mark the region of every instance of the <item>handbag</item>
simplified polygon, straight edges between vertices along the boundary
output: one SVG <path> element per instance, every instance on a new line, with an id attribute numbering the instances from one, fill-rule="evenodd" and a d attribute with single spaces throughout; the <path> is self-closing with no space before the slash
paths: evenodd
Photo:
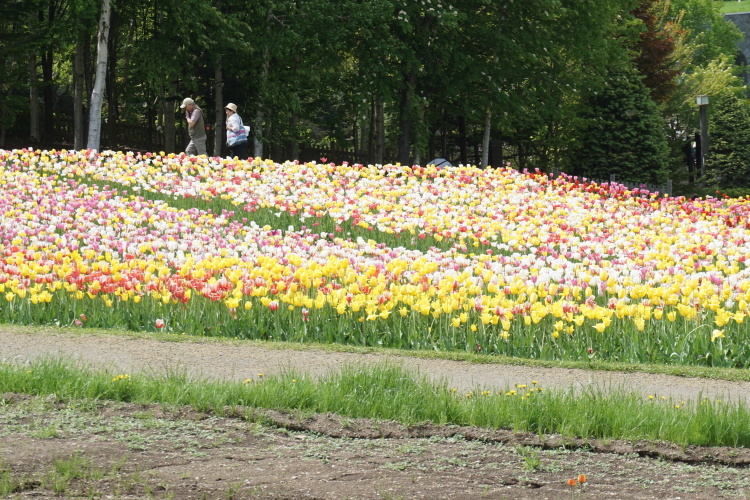
<path id="1" fill-rule="evenodd" d="M 241 117 L 237 116 L 240 120 L 240 127 L 238 132 L 234 132 L 230 130 L 227 131 L 227 145 L 231 147 L 238 143 L 244 142 L 248 140 L 248 136 L 250 128 L 249 126 L 244 126 Z"/>

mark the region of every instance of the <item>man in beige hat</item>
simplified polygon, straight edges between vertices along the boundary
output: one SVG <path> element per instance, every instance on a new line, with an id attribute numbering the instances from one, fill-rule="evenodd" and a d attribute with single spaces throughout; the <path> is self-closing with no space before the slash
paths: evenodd
<path id="1" fill-rule="evenodd" d="M 207 155 L 206 146 L 207 136 L 202 111 L 195 103 L 192 98 L 186 97 L 180 106 L 181 109 L 185 109 L 185 114 L 188 126 L 189 135 L 191 139 L 186 148 L 185 153 L 191 155 Z"/>

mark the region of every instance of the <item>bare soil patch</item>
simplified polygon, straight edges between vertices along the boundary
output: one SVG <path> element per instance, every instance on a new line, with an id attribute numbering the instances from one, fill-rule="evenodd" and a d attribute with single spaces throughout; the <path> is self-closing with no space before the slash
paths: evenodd
<path id="1" fill-rule="evenodd" d="M 110 498 L 417 499 L 479 498 L 540 499 L 599 498 L 630 499 L 691 499 L 746 498 L 750 496 L 749 449 L 679 447 L 670 444 L 585 441 L 464 427 L 423 425 L 407 427 L 397 423 L 327 415 L 241 409 L 222 417 L 185 408 L 105 402 L 77 402 L 6 393 L 0 400 L 0 486 L 8 485 L 7 498 L 87 497 Z M 178 365 L 198 376 L 235 379 L 292 368 L 318 374 L 348 363 L 381 361 L 380 356 L 288 350 L 266 350 L 234 343 L 162 342 L 111 335 L 35 334 L 0 328 L 0 359 L 24 361 L 47 355 L 64 355 L 127 374 L 142 370 L 159 372 Z M 720 393 L 742 398 L 747 384 L 685 379 L 638 374 L 599 374 L 575 370 L 555 370 L 497 365 L 469 365 L 457 362 L 408 359 L 408 365 L 459 388 L 506 386 L 536 380 L 545 387 L 616 383 L 649 393 L 691 395 Z M 567 486 L 566 481 L 583 473 L 588 478 L 585 488 Z"/>

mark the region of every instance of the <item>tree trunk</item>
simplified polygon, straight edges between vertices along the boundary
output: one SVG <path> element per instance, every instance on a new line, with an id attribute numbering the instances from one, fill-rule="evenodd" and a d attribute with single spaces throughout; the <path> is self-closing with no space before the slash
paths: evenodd
<path id="1" fill-rule="evenodd" d="M 366 160 L 368 164 L 374 164 L 374 135 L 376 127 L 375 126 L 375 101 L 373 98 L 370 103 L 369 118 L 369 122 L 367 139 L 366 148 Z"/>
<path id="2" fill-rule="evenodd" d="M 382 96 L 378 95 L 375 100 L 374 111 L 374 163 L 377 165 L 382 165 L 384 161 L 384 148 L 385 144 L 384 121 L 384 101 Z"/>
<path id="3" fill-rule="evenodd" d="M 359 148 L 355 152 L 360 163 L 365 163 L 369 162 L 370 154 L 371 120 L 364 119 L 360 121 L 359 130 L 359 141 L 358 139 Z"/>
<path id="4" fill-rule="evenodd" d="M 412 96 L 416 82 L 416 73 L 412 71 L 407 77 L 404 87 L 401 92 L 399 115 L 400 137 L 399 135 L 397 159 L 401 165 L 410 165 L 411 130 L 413 122 L 412 110 L 413 102 Z"/>
<path id="5" fill-rule="evenodd" d="M 42 130 L 43 140 L 50 142 L 54 141 L 54 101 L 53 72 L 54 52 L 50 42 L 41 50 L 42 82 L 42 92 L 44 104 L 44 122 L 42 126 Z M 50 30 L 54 24 L 55 10 L 53 3 L 51 1 L 47 9 L 47 26 Z M 39 11 L 39 18 L 40 24 L 44 22 L 44 10 Z"/>
<path id="6" fill-rule="evenodd" d="M 254 123 L 253 137 L 254 151 L 253 156 L 262 158 L 263 154 L 263 112 L 260 103 L 258 105 L 259 107 L 256 112 Z"/>
<path id="7" fill-rule="evenodd" d="M 290 135 L 290 139 L 287 145 L 287 160 L 299 160 L 299 148 L 297 140 L 298 115 L 294 112 L 291 116 L 289 121 Z"/>
<path id="8" fill-rule="evenodd" d="M 167 154 L 176 152 L 176 146 L 175 142 L 176 136 L 175 113 L 175 103 L 171 96 L 175 93 L 172 91 L 169 96 L 165 96 L 162 100 L 162 111 L 164 115 L 164 124 L 163 128 L 164 134 L 164 150 Z"/>
<path id="9" fill-rule="evenodd" d="M 220 55 L 216 57 L 215 66 L 215 80 L 214 84 L 215 90 L 215 119 L 214 148 L 213 155 L 218 157 L 222 155 L 222 147 L 226 141 L 225 114 L 224 109 L 222 61 Z"/>
<path id="10" fill-rule="evenodd" d="M 118 137 L 119 109 L 117 91 L 117 69 L 119 46 L 117 34 L 118 15 L 118 11 L 110 5 L 110 15 L 108 45 L 108 58 L 105 89 L 106 90 L 108 118 L 107 124 L 109 148 L 115 149 L 121 144 Z"/>
<path id="11" fill-rule="evenodd" d="M 485 116 L 484 125 L 483 139 L 482 144 L 482 151 L 481 168 L 486 168 L 488 164 L 489 156 L 490 135 L 491 127 L 491 112 L 488 111 Z"/>
<path id="12" fill-rule="evenodd" d="M 90 104 L 89 129 L 87 148 L 98 152 L 100 146 L 102 106 L 107 66 L 110 10 L 110 0 L 102 0 L 101 15 L 98 25 L 97 46 L 97 61 L 96 74 Z"/>
<path id="13" fill-rule="evenodd" d="M 94 66 L 95 64 L 92 60 L 91 54 L 92 52 L 91 46 L 93 38 L 92 36 L 86 36 L 84 44 L 84 68 L 85 90 L 85 95 L 90 99 L 91 96 L 93 92 Z M 87 129 L 88 131 L 88 124 L 86 124 Z M 90 105 L 90 100 L 89 101 L 89 107 Z"/>
<path id="14" fill-rule="evenodd" d="M 464 165 L 468 165 L 468 154 L 466 132 L 466 119 L 464 115 L 460 115 L 459 118 L 459 139 L 460 159 L 460 163 Z"/>
<path id="15" fill-rule="evenodd" d="M 421 166 L 421 153 L 424 148 L 424 131 L 423 126 L 426 109 L 426 106 L 419 102 L 418 107 L 418 111 L 417 136 L 414 141 L 415 143 L 414 158 L 413 163 Z"/>
<path id="16" fill-rule="evenodd" d="M 0 104 L 0 148 L 5 148 L 6 130 L 5 121 L 6 123 L 7 104 L 7 100 L 3 100 Z"/>
<path id="17" fill-rule="evenodd" d="M 28 68 L 29 74 L 29 96 L 30 102 L 29 106 L 30 118 L 30 141 L 37 144 L 40 140 L 39 107 L 38 82 L 37 71 L 37 62 L 36 51 L 31 51 L 29 54 Z"/>
<path id="18" fill-rule="evenodd" d="M 85 49 L 84 33 L 80 31 L 77 39 L 73 73 L 74 93 L 74 150 L 80 150 L 84 148 L 85 139 L 83 107 L 85 75 L 84 72 L 84 47 Z"/>
<path id="19" fill-rule="evenodd" d="M 259 92 L 257 102 L 256 114 L 254 122 L 254 157 L 263 157 L 263 126 L 265 89 L 268 77 L 270 60 L 269 48 L 265 45 L 262 50 L 262 61 L 261 70 L 259 76 Z M 273 19 L 273 9 L 268 9 L 266 19 L 266 31 L 270 30 L 269 26 Z"/>
<path id="20" fill-rule="evenodd" d="M 436 147 L 435 143 L 436 143 L 438 136 L 434 131 L 431 131 L 430 134 L 428 142 L 428 154 L 427 156 L 432 159 L 436 157 L 435 155 Z"/>
<path id="21" fill-rule="evenodd" d="M 50 49 L 44 51 L 42 55 L 42 91 L 44 106 L 43 110 L 44 120 L 42 129 L 43 133 L 43 139 L 48 143 L 54 141 L 54 92 L 52 80 L 54 52 Z"/>

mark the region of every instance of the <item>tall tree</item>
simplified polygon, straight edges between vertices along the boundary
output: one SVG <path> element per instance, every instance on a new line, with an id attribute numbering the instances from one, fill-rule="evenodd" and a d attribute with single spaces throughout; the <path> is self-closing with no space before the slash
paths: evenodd
<path id="1" fill-rule="evenodd" d="M 87 138 L 86 129 L 86 122 L 84 114 L 86 94 L 86 79 L 88 55 L 90 48 L 90 42 L 92 38 L 92 33 L 99 7 L 97 0 L 77 0 L 71 3 L 71 17 L 76 21 L 72 30 L 74 37 L 73 73 L 72 78 L 74 100 L 73 105 L 74 150 L 84 149 Z"/>
<path id="2" fill-rule="evenodd" d="M 662 0 L 639 0 L 637 5 L 633 12 L 634 18 L 640 21 L 640 31 L 633 48 L 635 53 L 634 60 L 637 68 L 644 77 L 643 82 L 651 91 L 652 98 L 657 102 L 665 102 L 670 99 L 675 87 L 675 79 L 679 73 L 672 55 L 675 49 L 675 42 L 672 31 L 666 26 L 661 26 L 658 17 L 660 8 L 662 15 L 669 10 L 666 3 Z"/>
<path id="3" fill-rule="evenodd" d="M 711 114 L 709 122 L 709 131 L 710 145 L 706 159 L 707 176 L 710 183 L 722 188 L 750 187 L 750 103 L 739 95 L 737 91 L 730 89 L 726 89 L 710 100 Z"/>
<path id="4" fill-rule="evenodd" d="M 621 180 L 657 184 L 666 181 L 668 169 L 668 148 L 665 130 L 666 125 L 660 118 L 657 107 L 636 69 L 628 64 L 610 68 L 608 77 L 603 87 L 586 93 L 584 97 L 583 128 L 577 148 L 572 151 L 572 173 L 607 181 L 612 174 Z"/>
<path id="5" fill-rule="evenodd" d="M 87 148 L 98 152 L 100 146 L 101 132 L 102 106 L 105 87 L 106 75 L 108 56 L 108 41 L 110 25 L 110 0 L 102 0 L 100 16 L 98 25 L 97 44 L 97 66 L 94 87 L 90 102 L 89 129 Z"/>

